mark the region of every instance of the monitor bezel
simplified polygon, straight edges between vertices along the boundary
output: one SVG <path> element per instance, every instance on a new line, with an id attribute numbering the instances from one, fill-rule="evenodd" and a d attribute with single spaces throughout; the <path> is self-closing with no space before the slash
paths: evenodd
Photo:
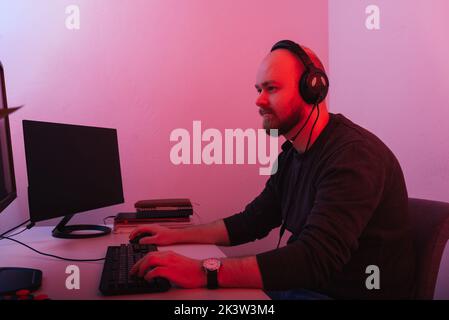
<path id="1" fill-rule="evenodd" d="M 5 122 L 5 130 L 7 146 L 6 145 L 8 155 L 9 163 L 9 168 L 11 176 L 11 190 L 8 194 L 4 199 L 0 199 L 0 214 L 17 196 L 17 191 L 16 186 L 14 166 L 13 161 L 12 146 L 10 130 L 9 118 L 10 117 L 6 116 L 0 120 Z M 6 87 L 5 82 L 4 71 L 2 63 L 0 61 L 0 83 L 2 91 L 2 104 L 4 109 L 8 109 L 7 99 L 6 94 Z"/>

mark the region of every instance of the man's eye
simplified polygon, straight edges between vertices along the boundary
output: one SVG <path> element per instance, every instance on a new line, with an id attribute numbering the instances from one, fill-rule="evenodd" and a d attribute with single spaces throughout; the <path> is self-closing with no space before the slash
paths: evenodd
<path id="1" fill-rule="evenodd" d="M 271 92 L 275 90 L 276 88 L 277 87 L 270 86 L 268 88 L 267 86 L 267 91 Z"/>

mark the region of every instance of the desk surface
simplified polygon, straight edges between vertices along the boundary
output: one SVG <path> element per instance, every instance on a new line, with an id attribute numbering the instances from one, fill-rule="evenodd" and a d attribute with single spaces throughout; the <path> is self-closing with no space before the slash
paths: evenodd
<path id="1" fill-rule="evenodd" d="M 168 292 L 108 297 L 102 296 L 98 289 L 104 261 L 92 262 L 69 262 L 38 254 L 23 246 L 5 239 L 0 241 L 0 267 L 23 267 L 40 269 L 43 273 L 43 281 L 42 286 L 36 294 L 41 293 L 46 294 L 52 299 L 133 299 L 137 300 L 156 299 L 176 300 L 181 299 L 191 300 L 250 299 L 265 300 L 270 298 L 261 290 L 249 289 L 220 289 L 216 290 L 200 289 L 189 289 L 171 288 Z M 128 234 L 112 234 L 98 238 L 82 239 L 59 239 L 51 236 L 52 227 L 35 227 L 15 237 L 15 239 L 23 242 L 37 250 L 47 253 L 67 258 L 80 259 L 93 259 L 105 257 L 107 246 L 128 243 Z M 210 257 L 224 257 L 223 252 L 215 245 L 175 245 L 171 246 L 158 247 L 160 251 L 171 250 L 183 255 L 197 259 L 204 259 Z M 65 284 L 67 277 L 66 268 L 70 265 L 75 265 L 79 267 L 80 273 L 80 289 L 68 290 Z"/>

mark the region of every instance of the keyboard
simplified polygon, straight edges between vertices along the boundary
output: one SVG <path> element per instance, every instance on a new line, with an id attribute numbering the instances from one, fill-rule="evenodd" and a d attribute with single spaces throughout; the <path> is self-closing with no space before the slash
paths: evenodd
<path id="1" fill-rule="evenodd" d="M 156 246 L 144 244 L 123 244 L 119 246 L 108 246 L 105 261 L 103 268 L 99 290 L 104 295 L 118 295 L 161 292 L 167 291 L 171 286 L 168 280 L 161 278 L 156 278 L 151 281 L 146 280 L 129 274 L 132 267 L 137 261 L 148 253 L 157 250 Z"/>

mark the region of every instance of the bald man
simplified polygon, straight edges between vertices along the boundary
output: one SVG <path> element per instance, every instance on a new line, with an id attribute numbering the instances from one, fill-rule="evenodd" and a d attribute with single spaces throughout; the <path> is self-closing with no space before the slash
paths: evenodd
<path id="1" fill-rule="evenodd" d="M 139 242 L 160 245 L 183 243 L 204 243 L 224 246 L 237 245 L 263 238 L 273 229 L 281 226 L 292 234 L 286 245 L 254 256 L 219 259 L 213 258 L 202 261 L 188 258 L 172 252 L 153 252 L 136 263 L 131 272 L 148 280 L 157 277 L 164 277 L 179 286 L 187 288 L 205 287 L 212 288 L 240 287 L 265 289 L 274 298 L 289 299 L 293 298 L 386 299 L 410 298 L 413 293 L 413 280 L 415 261 L 407 209 L 408 196 L 401 168 L 393 153 L 374 135 L 341 115 L 329 113 L 323 95 L 313 104 L 304 100 L 306 96 L 298 89 L 300 80 L 306 69 L 303 61 L 297 53 L 297 44 L 287 41 L 288 47 L 276 44 L 262 62 L 258 71 L 255 86 L 259 94 L 256 102 L 266 130 L 277 129 L 286 140 L 278 157 L 278 170 L 268 180 L 263 191 L 240 213 L 212 223 L 179 230 L 155 226 L 136 229 L 129 237 L 133 238 L 146 231 L 152 234 Z M 311 50 L 302 48 L 315 67 L 324 71 L 323 65 Z"/>

